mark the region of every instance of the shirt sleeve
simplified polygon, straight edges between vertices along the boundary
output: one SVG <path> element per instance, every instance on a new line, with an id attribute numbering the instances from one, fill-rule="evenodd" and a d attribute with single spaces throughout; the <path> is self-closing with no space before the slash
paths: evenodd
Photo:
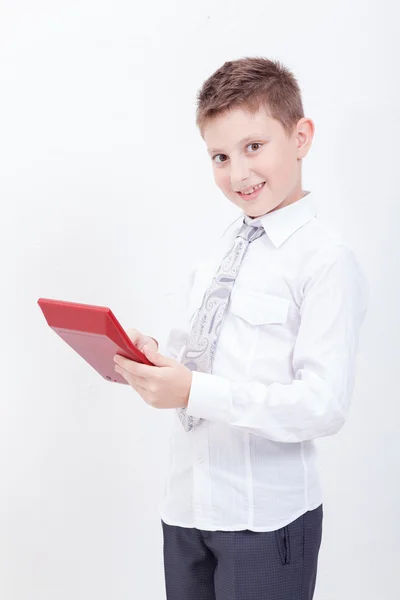
<path id="1" fill-rule="evenodd" d="M 165 340 L 161 339 L 159 343 L 159 352 L 164 355 L 178 360 L 181 352 L 186 342 L 189 331 L 189 321 L 187 317 L 187 311 L 190 294 L 193 285 L 197 264 L 196 262 L 191 268 L 186 276 L 175 286 L 174 291 L 169 293 L 170 300 L 172 325 L 169 329 Z"/>
<path id="2" fill-rule="evenodd" d="M 356 360 L 360 331 L 369 303 L 369 288 L 366 278 L 357 261 L 353 251 L 347 245 L 338 245 L 321 250 L 311 260 L 301 278 L 302 300 L 300 308 L 300 323 L 292 358 L 294 378 L 291 383 L 274 382 L 268 385 L 259 381 L 239 382 L 213 374 L 194 372 L 189 397 L 187 412 L 192 416 L 230 424 L 274 441 L 295 442 L 331 435 L 337 432 L 345 422 L 354 386 Z"/>

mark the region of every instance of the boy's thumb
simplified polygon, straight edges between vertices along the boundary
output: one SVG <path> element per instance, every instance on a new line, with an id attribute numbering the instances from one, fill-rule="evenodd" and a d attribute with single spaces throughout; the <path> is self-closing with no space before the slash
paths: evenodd
<path id="1" fill-rule="evenodd" d="M 159 366 L 168 366 L 170 363 L 169 358 L 164 356 L 156 350 L 152 348 L 147 344 L 143 346 L 142 351 L 145 355 L 154 365 Z"/>

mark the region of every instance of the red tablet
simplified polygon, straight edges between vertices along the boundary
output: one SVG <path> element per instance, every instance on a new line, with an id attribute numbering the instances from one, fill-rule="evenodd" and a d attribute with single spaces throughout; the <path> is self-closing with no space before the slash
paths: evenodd
<path id="1" fill-rule="evenodd" d="M 105 307 L 44 298 L 39 298 L 38 303 L 49 326 L 107 381 L 127 384 L 127 382 L 115 369 L 114 355 L 118 354 L 135 361 L 149 365 L 153 365 L 140 350 L 136 348 L 110 309 Z"/>

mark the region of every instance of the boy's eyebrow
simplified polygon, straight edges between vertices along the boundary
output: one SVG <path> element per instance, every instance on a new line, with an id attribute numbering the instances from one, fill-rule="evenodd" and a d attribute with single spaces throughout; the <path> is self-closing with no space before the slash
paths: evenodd
<path id="1" fill-rule="evenodd" d="M 238 142 L 238 146 L 240 146 L 246 142 L 252 140 L 250 139 L 259 138 L 263 138 L 266 136 L 255 133 L 253 134 L 251 134 L 242 139 Z M 212 153 L 220 151 L 220 149 L 216 148 L 208 148 L 207 152 Z"/>

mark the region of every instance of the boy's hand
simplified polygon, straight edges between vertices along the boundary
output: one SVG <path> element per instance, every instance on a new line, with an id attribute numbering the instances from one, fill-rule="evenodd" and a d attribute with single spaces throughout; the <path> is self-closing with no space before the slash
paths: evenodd
<path id="1" fill-rule="evenodd" d="M 148 338 L 147 343 L 143 343 L 143 338 L 148 337 L 135 330 L 128 330 L 128 335 L 137 346 L 155 366 L 144 365 L 118 355 L 114 355 L 115 370 L 123 376 L 131 387 L 141 396 L 146 403 L 156 408 L 174 408 L 187 407 L 192 379 L 192 371 L 172 358 L 165 356 L 156 351 L 158 346 L 153 338 Z M 134 339 L 138 340 L 137 344 Z"/>
<path id="2" fill-rule="evenodd" d="M 144 346 L 147 345 L 152 349 L 156 351 L 158 350 L 158 344 L 154 338 L 145 335 L 136 329 L 127 329 L 126 333 L 134 345 L 141 351 Z"/>

